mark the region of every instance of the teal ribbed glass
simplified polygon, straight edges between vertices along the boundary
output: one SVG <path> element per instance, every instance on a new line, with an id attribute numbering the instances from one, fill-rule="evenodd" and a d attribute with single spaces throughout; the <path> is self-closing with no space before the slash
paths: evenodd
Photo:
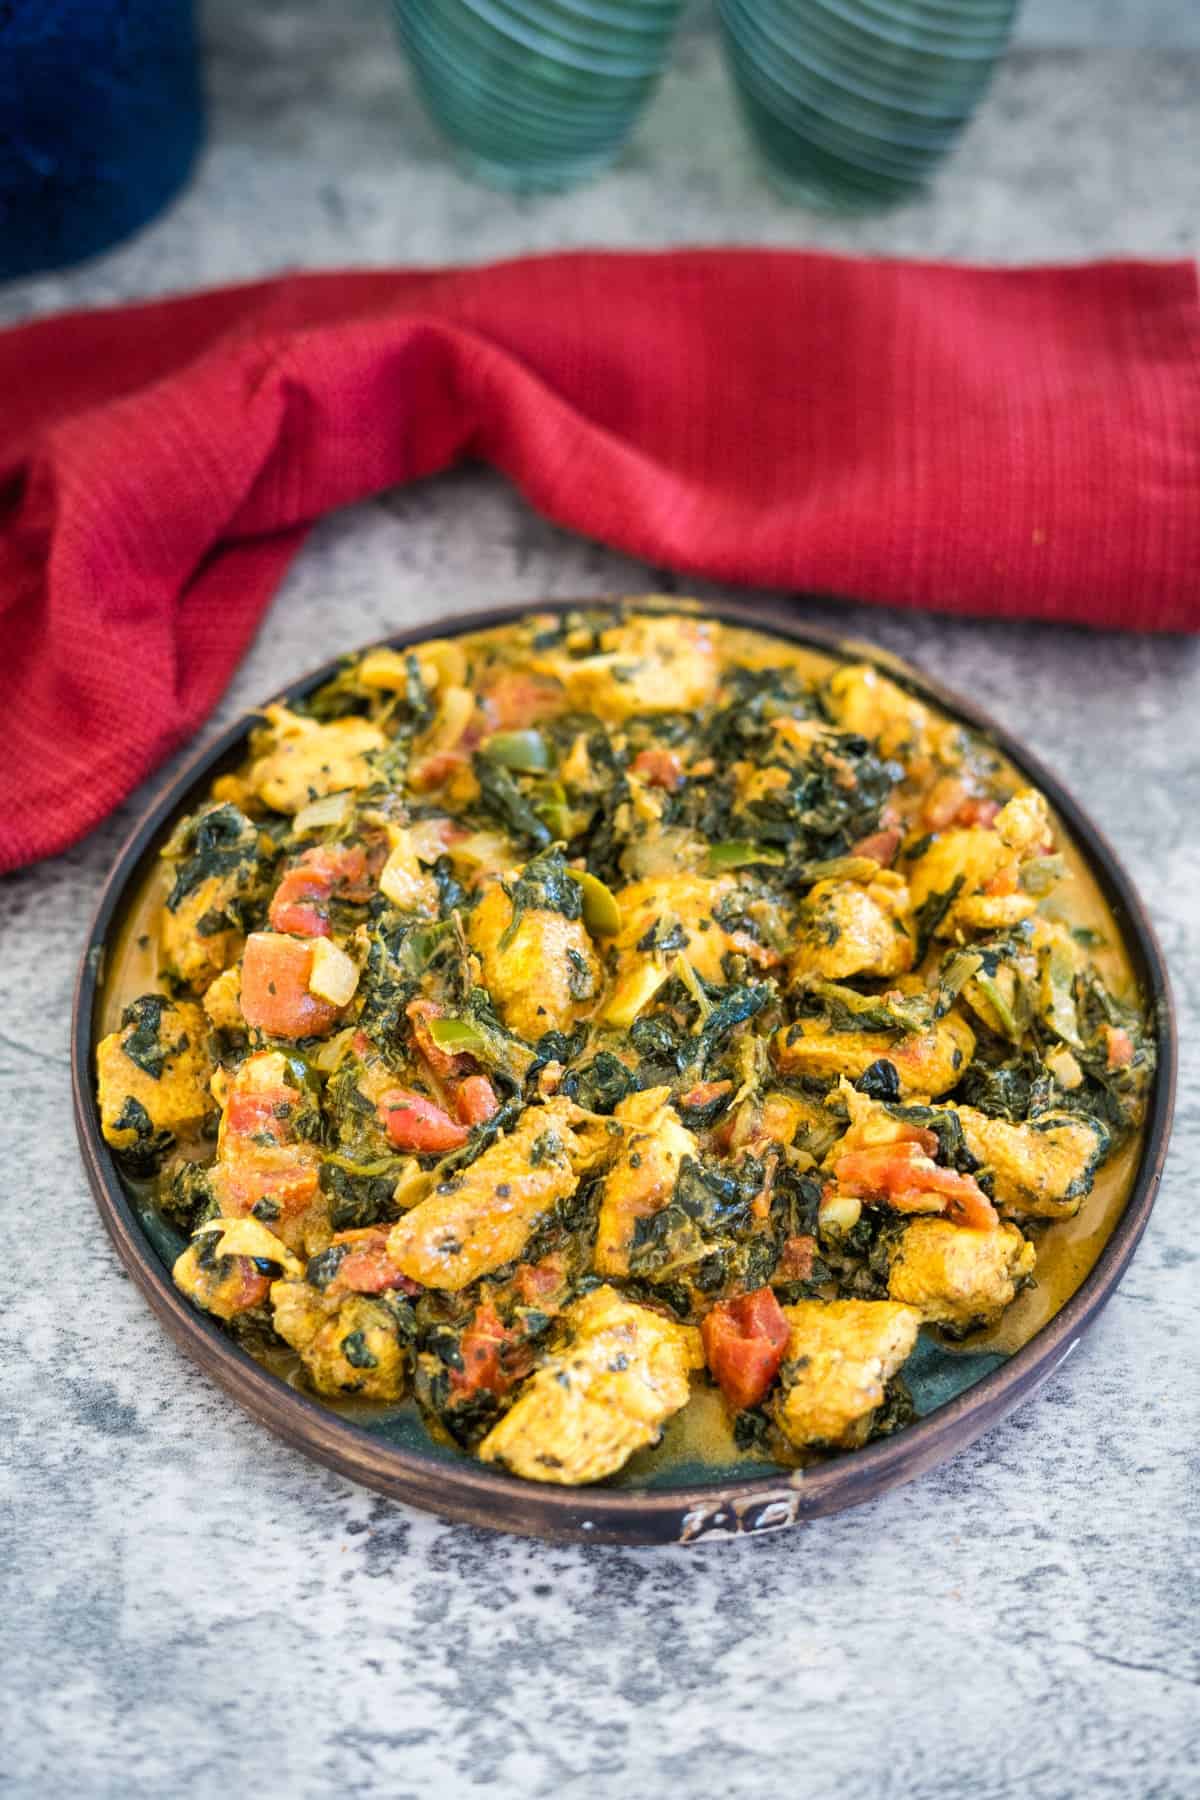
<path id="1" fill-rule="evenodd" d="M 719 0 L 725 50 L 746 123 L 774 184 L 790 198 L 834 210 L 867 210 L 898 202 L 920 189 L 958 137 L 978 103 L 1009 37 L 1018 0 Z"/>
<path id="2" fill-rule="evenodd" d="M 418 0 L 393 0 L 397 26 L 420 92 L 434 121 L 451 141 L 470 172 L 493 185 L 519 191 L 562 189 L 599 171 L 615 157 L 664 69 L 682 0 Z"/>

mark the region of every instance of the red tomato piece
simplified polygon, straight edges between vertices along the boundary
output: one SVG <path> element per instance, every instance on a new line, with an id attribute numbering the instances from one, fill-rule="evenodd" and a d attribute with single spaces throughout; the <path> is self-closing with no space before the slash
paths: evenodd
<path id="1" fill-rule="evenodd" d="M 486 717 L 493 730 L 527 727 L 564 709 L 565 692 L 559 684 L 529 672 L 512 670 L 500 672 L 480 699 Z"/>
<path id="2" fill-rule="evenodd" d="M 397 1087 L 388 1090 L 380 1097 L 377 1109 L 379 1117 L 394 1147 L 419 1153 L 448 1151 L 459 1147 L 467 1141 L 468 1131 L 433 1102 L 410 1090 Z"/>
<path id="3" fill-rule="evenodd" d="M 420 1293 L 420 1285 L 406 1277 L 390 1260 L 387 1254 L 387 1232 L 376 1227 L 338 1233 L 333 1239 L 331 1247 L 349 1244 L 350 1249 L 339 1265 L 336 1273 L 326 1291 L 334 1295 L 348 1292 L 375 1294 L 395 1289 L 411 1294 Z"/>
<path id="4" fill-rule="evenodd" d="M 227 1302 L 231 1312 L 242 1312 L 256 1307 L 267 1297 L 271 1284 L 271 1278 L 261 1273 L 252 1258 L 239 1256 L 234 1259 L 237 1265 L 239 1285 L 235 1293 L 231 1294 Z"/>
<path id="5" fill-rule="evenodd" d="M 779 1263 L 775 1272 L 780 1281 L 807 1281 L 811 1278 L 817 1247 L 816 1239 L 810 1235 L 794 1235 L 785 1240 Z"/>
<path id="6" fill-rule="evenodd" d="M 419 1055 L 433 1075 L 443 1080 L 453 1077 L 469 1067 L 469 1060 L 464 1056 L 446 1052 L 435 1043 L 429 1028 L 431 1021 L 444 1016 L 444 1008 L 435 1002 L 427 999 L 415 999 L 405 1008 L 414 1045 Z"/>
<path id="7" fill-rule="evenodd" d="M 522 1304 L 535 1305 L 546 1300 L 548 1296 L 562 1287 L 565 1277 L 565 1263 L 559 1255 L 551 1255 L 537 1264 L 524 1264 L 519 1267 L 514 1278 L 514 1288 Z"/>
<path id="8" fill-rule="evenodd" d="M 468 756 L 461 750 L 445 749 L 431 754 L 411 769 L 409 775 L 410 784 L 419 791 L 425 791 L 439 786 L 446 782 L 455 771 L 468 765 Z"/>
<path id="9" fill-rule="evenodd" d="M 851 847 L 850 856 L 871 858 L 884 867 L 890 866 L 902 840 L 902 833 L 897 827 L 881 830 L 861 839 Z"/>
<path id="10" fill-rule="evenodd" d="M 1122 1028 L 1106 1027 L 1107 1044 L 1106 1067 L 1111 1070 L 1127 1067 L 1132 1063 L 1134 1056 L 1134 1043 L 1128 1032 Z"/>
<path id="11" fill-rule="evenodd" d="M 235 1086 L 229 1094 L 224 1121 L 227 1136 L 252 1137 L 268 1131 L 278 1144 L 289 1141 L 292 1135 L 291 1118 L 299 1096 L 295 1091 L 284 1087 L 269 1090 L 243 1091 Z"/>
<path id="12" fill-rule="evenodd" d="M 297 938 L 270 932 L 255 932 L 247 940 L 242 967 L 240 1004 L 247 1024 L 274 1036 L 294 1039 L 327 1034 L 340 1016 L 340 1009 L 308 991 L 308 982 L 312 964 L 312 945 Z"/>
<path id="13" fill-rule="evenodd" d="M 758 1404 L 771 1386 L 784 1359 L 789 1333 L 788 1322 L 771 1288 L 765 1287 L 714 1307 L 700 1324 L 707 1363 L 731 1407 L 736 1411 Z"/>
<path id="14" fill-rule="evenodd" d="M 698 1082 L 679 1098 L 679 1105 L 688 1111 L 705 1107 L 732 1090 L 732 1081 L 726 1079 L 712 1082 Z"/>
<path id="15" fill-rule="evenodd" d="M 987 828 L 992 825 L 1000 809 L 999 801 L 977 797 L 969 797 L 963 804 L 956 815 L 955 823 L 961 826 Z"/>
<path id="16" fill-rule="evenodd" d="M 632 771 L 651 785 L 674 793 L 683 785 L 685 778 L 682 762 L 674 752 L 668 749 L 654 747 L 639 751 L 632 764 Z"/>
<path id="17" fill-rule="evenodd" d="M 450 1387 L 457 1396 L 464 1397 L 484 1390 L 501 1396 L 532 1367 L 532 1352 L 519 1330 L 503 1324 L 491 1300 L 480 1303 L 459 1345 L 463 1369 L 450 1371 Z"/>
<path id="18" fill-rule="evenodd" d="M 942 1202 L 940 1210 L 960 1224 L 978 1229 L 992 1229 L 997 1223 L 997 1213 L 973 1176 L 942 1168 L 916 1142 L 899 1142 L 846 1153 L 835 1162 L 834 1174 L 838 1190 L 845 1195 L 887 1204 L 899 1211 L 935 1210 L 919 1203 L 927 1196 L 935 1194 Z"/>
<path id="19" fill-rule="evenodd" d="M 457 1085 L 454 1095 L 454 1104 L 459 1120 L 469 1127 L 481 1124 L 492 1118 L 499 1109 L 499 1103 L 489 1080 L 483 1074 L 469 1075 Z"/>
<path id="20" fill-rule="evenodd" d="M 331 937 L 331 926 L 328 918 L 315 902 L 280 900 L 284 885 L 283 882 L 272 901 L 269 915 L 270 923 L 275 930 L 296 936 L 307 937 Z"/>
<path id="21" fill-rule="evenodd" d="M 368 899 L 372 891 L 368 854 L 362 845 L 321 845 L 304 852 L 298 861 L 283 874 L 271 902 L 269 921 L 274 930 L 304 936 L 330 936 L 327 903 L 335 893 L 346 899 L 360 901 Z"/>

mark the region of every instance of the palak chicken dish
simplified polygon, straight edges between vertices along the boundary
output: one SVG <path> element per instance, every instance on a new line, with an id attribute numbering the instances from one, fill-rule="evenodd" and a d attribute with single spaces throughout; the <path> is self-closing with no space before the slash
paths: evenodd
<path id="1" fill-rule="evenodd" d="M 310 1392 L 385 1408 L 414 1397 L 432 1436 L 533 1481 L 577 1484 L 610 1477 L 703 1393 L 725 1409 L 737 1447 L 786 1461 L 858 1446 L 912 1417 L 903 1371 L 923 1329 L 954 1343 L 987 1333 L 1034 1282 L 1046 1233 L 1086 1208 L 1098 1171 L 1136 1138 L 1153 1072 L 1153 1037 L 1122 952 L 1093 923 L 1048 806 L 987 743 L 867 663 L 847 663 L 687 612 L 630 601 L 625 608 L 536 615 L 483 632 L 355 656 L 305 702 L 265 709 L 239 770 L 223 775 L 163 848 L 151 939 L 153 991 L 128 995 L 96 1055 L 103 1136 L 187 1242 L 173 1268 L 181 1292 L 259 1354 L 287 1349 Z"/>

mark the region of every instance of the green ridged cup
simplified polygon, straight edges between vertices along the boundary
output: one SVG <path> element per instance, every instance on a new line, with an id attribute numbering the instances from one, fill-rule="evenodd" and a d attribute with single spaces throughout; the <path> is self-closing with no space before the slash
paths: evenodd
<path id="1" fill-rule="evenodd" d="M 480 0 L 392 0 L 397 28 L 427 110 L 473 176 L 512 192 L 563 189 L 600 171 L 615 157 L 663 72 L 683 0 Z"/>
<path id="2" fill-rule="evenodd" d="M 1018 0 L 719 0 L 724 49 L 747 126 L 775 187 L 790 198 L 833 211 L 865 211 L 897 203 L 919 191 L 957 140 L 983 94 L 1010 35 Z"/>

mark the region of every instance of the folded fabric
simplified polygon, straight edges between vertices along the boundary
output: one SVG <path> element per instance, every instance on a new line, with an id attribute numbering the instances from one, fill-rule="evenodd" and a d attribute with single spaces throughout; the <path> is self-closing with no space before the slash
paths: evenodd
<path id="1" fill-rule="evenodd" d="M 0 334 L 0 647 L 6 679 L 0 869 L 58 851 L 91 827 L 202 721 L 219 696 L 308 524 L 329 509 L 472 458 L 494 464 L 548 517 L 633 555 L 721 580 L 921 607 L 1166 632 L 1200 628 L 1200 308 L 1191 264 L 983 270 L 782 252 L 700 251 L 656 254 L 574 254 L 455 271 L 312 274 L 133 307 L 53 318 Z"/>

